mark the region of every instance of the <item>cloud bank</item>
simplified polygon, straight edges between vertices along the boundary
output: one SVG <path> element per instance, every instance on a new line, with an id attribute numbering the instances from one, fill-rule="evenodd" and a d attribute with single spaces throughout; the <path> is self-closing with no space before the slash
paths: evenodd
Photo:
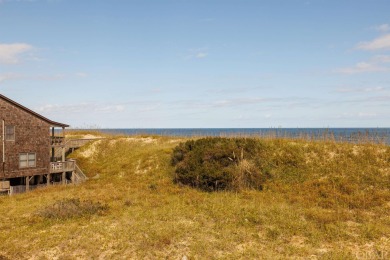
<path id="1" fill-rule="evenodd" d="M 385 65 L 390 62 L 390 56 L 386 55 L 378 55 L 373 57 L 369 60 L 356 63 L 355 65 L 351 67 L 341 68 L 336 70 L 337 73 L 344 74 L 354 74 L 372 72 L 388 72 L 390 71 L 390 67 Z"/>
<path id="2" fill-rule="evenodd" d="M 33 49 L 33 46 L 30 45 L 25 43 L 15 43 L 11 44 L 0 44 L 0 63 L 7 64 L 16 64 L 20 62 L 20 55 L 29 51 Z"/>
<path id="3" fill-rule="evenodd" d="M 385 34 L 371 41 L 367 42 L 363 42 L 359 43 L 356 47 L 357 49 L 374 51 L 377 50 L 379 50 L 390 49 L 390 34 Z M 388 28 L 384 26 L 384 28 L 382 29 Z"/>

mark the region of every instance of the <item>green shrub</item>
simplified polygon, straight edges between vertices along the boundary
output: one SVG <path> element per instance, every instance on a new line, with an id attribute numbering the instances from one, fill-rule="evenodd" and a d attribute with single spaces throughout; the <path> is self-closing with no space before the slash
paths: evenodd
<path id="1" fill-rule="evenodd" d="M 270 177 L 269 171 L 262 164 L 260 155 L 265 146 L 259 140 L 251 138 L 204 138 L 197 140 L 191 140 L 180 144 L 174 149 L 172 157 L 172 163 L 175 167 L 175 182 L 194 187 L 207 191 L 226 190 L 249 188 L 253 188 L 261 190 L 265 181 Z"/>

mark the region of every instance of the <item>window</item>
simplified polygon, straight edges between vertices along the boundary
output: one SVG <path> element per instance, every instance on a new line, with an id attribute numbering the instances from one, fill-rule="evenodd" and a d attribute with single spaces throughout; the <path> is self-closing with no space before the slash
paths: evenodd
<path id="1" fill-rule="evenodd" d="M 36 165 L 36 155 L 35 153 L 31 153 L 29 154 L 28 155 L 28 167 L 35 167 Z"/>
<path id="2" fill-rule="evenodd" d="M 34 153 L 22 153 L 20 154 L 19 155 L 19 168 L 27 168 L 36 167 L 36 154 Z"/>
<path id="3" fill-rule="evenodd" d="M 15 139 L 15 126 L 6 125 L 5 128 L 5 140 L 8 141 L 14 141 Z"/>

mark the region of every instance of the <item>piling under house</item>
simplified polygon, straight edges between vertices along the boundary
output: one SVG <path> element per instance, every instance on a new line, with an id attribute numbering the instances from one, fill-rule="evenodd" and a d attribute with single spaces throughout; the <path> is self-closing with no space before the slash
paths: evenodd
<path id="1" fill-rule="evenodd" d="M 0 152 L 0 192 L 9 194 L 23 192 L 44 185 L 74 183 L 78 182 L 82 177 L 77 171 L 78 168 L 75 161 L 65 159 L 65 128 L 70 126 L 69 125 L 52 121 L 14 101 L 0 94 L 0 133 L 1 137 Z"/>

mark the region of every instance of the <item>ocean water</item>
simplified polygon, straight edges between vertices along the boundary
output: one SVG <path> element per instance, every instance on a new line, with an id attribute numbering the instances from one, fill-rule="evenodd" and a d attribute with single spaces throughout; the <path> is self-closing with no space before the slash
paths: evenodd
<path id="1" fill-rule="evenodd" d="M 97 129 L 100 131 L 112 134 L 137 135 L 155 135 L 181 137 L 193 137 L 198 136 L 217 137 L 232 137 L 243 136 L 258 137 L 301 138 L 311 140 L 329 140 L 353 142 L 370 142 L 390 144 L 390 128 L 141 128 L 130 128 L 128 129 Z"/>

